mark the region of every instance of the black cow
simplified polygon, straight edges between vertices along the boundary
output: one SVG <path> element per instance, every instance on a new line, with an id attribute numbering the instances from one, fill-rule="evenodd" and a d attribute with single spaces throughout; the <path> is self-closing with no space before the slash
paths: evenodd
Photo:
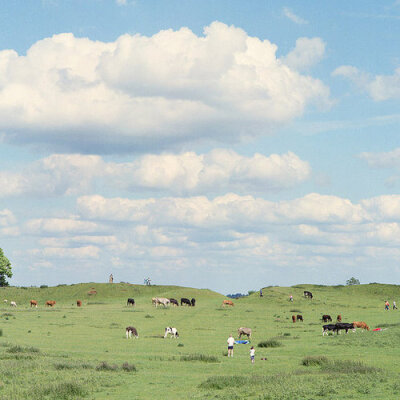
<path id="1" fill-rule="evenodd" d="M 134 306 L 135 304 L 135 300 L 132 298 L 128 298 L 127 301 L 127 306 L 131 305 Z"/>
<path id="2" fill-rule="evenodd" d="M 181 298 L 181 307 L 184 303 L 185 304 L 189 306 L 193 306 L 192 305 L 191 301 L 187 298 Z"/>
<path id="3" fill-rule="evenodd" d="M 345 330 L 347 335 L 349 329 L 355 331 L 355 329 L 353 323 L 337 323 L 335 324 L 337 333 L 338 335 L 340 330 Z"/>
<path id="4" fill-rule="evenodd" d="M 328 322 L 328 321 L 332 322 L 332 319 L 330 315 L 323 315 L 322 318 L 323 322 Z"/>
<path id="5" fill-rule="evenodd" d="M 168 299 L 171 301 L 169 302 L 175 306 L 179 306 L 179 304 L 177 300 L 172 298 Z"/>
<path id="6" fill-rule="evenodd" d="M 195 301 L 196 302 L 195 298 L 192 298 L 191 300 L 191 304 L 194 308 L 195 305 Z"/>
<path id="7" fill-rule="evenodd" d="M 322 329 L 323 333 L 322 332 L 323 336 L 326 334 L 328 335 L 329 333 L 329 331 L 335 332 L 336 328 L 336 325 L 334 324 L 330 324 L 326 325 L 323 325 Z"/>
<path id="8" fill-rule="evenodd" d="M 298 321 L 302 321 L 303 323 L 303 319 L 302 315 L 298 315 L 296 316 L 297 320 Z"/>
<path id="9" fill-rule="evenodd" d="M 313 296 L 312 293 L 308 291 L 304 291 L 304 297 L 307 298 L 311 298 L 312 300 Z"/>

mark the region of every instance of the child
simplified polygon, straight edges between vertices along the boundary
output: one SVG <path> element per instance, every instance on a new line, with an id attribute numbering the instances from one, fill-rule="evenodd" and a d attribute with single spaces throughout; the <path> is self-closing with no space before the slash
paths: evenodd
<path id="1" fill-rule="evenodd" d="M 254 364 L 255 360 L 255 350 L 253 346 L 252 346 L 250 350 L 250 356 L 252 364 Z"/>

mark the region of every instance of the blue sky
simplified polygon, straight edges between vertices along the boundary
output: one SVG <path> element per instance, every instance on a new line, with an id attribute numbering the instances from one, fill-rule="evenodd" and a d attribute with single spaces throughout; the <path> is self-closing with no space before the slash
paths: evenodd
<path id="1" fill-rule="evenodd" d="M 21 0 L 0 4 L 0 244 L 13 266 L 12 285 L 31 285 L 105 281 L 111 272 L 117 281 L 140 283 L 149 275 L 155 283 L 211 288 L 224 293 L 242 291 L 269 285 L 289 285 L 300 283 L 340 284 L 353 275 L 363 283 L 400 281 L 400 147 L 398 137 L 400 118 L 400 1 L 339 1 L 334 3 L 245 1 Z"/>

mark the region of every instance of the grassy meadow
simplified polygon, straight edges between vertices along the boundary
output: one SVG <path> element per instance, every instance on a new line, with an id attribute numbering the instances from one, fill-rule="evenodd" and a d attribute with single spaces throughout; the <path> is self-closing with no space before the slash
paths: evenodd
<path id="1" fill-rule="evenodd" d="M 400 286 L 376 284 L 334 287 L 310 285 L 264 288 L 262 299 L 258 293 L 234 301 L 235 307 L 225 309 L 221 307 L 224 296 L 208 290 L 167 286 L 151 286 L 89 283 L 45 288 L 0 288 L 0 399 L 260 399 L 398 399 L 400 395 L 400 311 L 384 311 L 384 300 L 400 300 Z M 371 331 L 322 337 L 321 314 L 330 314 L 334 320 L 341 313 L 343 322 L 364 321 L 371 327 Z M 228 358 L 226 340 L 231 332 L 235 337 L 239 326 L 251 327 L 253 331 L 251 342 L 256 348 L 256 363 L 251 365 L 249 355 L 250 345 L 235 345 L 234 358 Z M 196 298 L 196 307 L 154 308 L 151 303 L 151 297 Z M 162 339 L 166 325 L 177 327 L 180 339 Z M 140 338 L 125 339 L 125 328 L 128 324 L 137 327 Z M 303 314 L 304 322 L 291 323 L 291 314 Z M 315 299 L 303 299 L 303 290 L 311 290 Z M 127 297 L 135 297 L 135 308 L 126 306 Z M 45 300 L 57 300 L 54 308 L 44 307 Z M 29 299 L 38 300 L 38 308 L 30 308 Z M 76 308 L 76 299 L 82 300 L 84 306 Z M 11 300 L 18 302 L 17 309 L 9 306 Z M 380 332 L 371 332 L 374 327 L 386 328 Z M 293 303 L 288 301 L 290 293 L 295 298 Z M 97 295 L 87 294 L 94 289 Z"/>

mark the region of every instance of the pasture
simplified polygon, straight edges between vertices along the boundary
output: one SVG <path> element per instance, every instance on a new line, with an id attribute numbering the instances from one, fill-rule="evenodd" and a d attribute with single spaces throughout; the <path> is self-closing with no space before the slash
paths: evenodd
<path id="1" fill-rule="evenodd" d="M 400 395 L 400 313 L 396 310 L 384 311 L 384 300 L 400 302 L 400 287 L 393 285 L 324 286 L 306 285 L 264 288 L 262 299 L 257 293 L 234 301 L 234 307 L 221 307 L 224 296 L 208 290 L 166 286 L 147 286 L 124 284 L 102 284 L 91 283 L 45 288 L 0 288 L 0 399 L 257 399 L 261 400 L 274 399 L 398 399 Z M 330 314 L 334 320 L 341 313 L 343 322 L 366 321 L 371 331 L 322 337 L 322 314 Z M 250 364 L 249 351 L 251 345 L 239 344 L 234 347 L 234 358 L 228 358 L 226 340 L 231 333 L 236 337 L 239 326 L 252 328 L 251 343 L 256 348 L 255 365 Z M 165 308 L 152 306 L 151 299 L 156 296 L 179 299 L 183 297 L 196 299 L 196 307 L 182 306 Z M 176 327 L 180 335 L 178 339 L 163 338 L 166 326 Z M 138 329 L 139 339 L 126 339 L 125 329 L 128 325 Z M 302 296 L 304 289 L 313 292 L 313 299 L 306 299 Z M 304 321 L 292 322 L 292 315 L 302 314 Z M 4 303 L 3 298 L 18 303 L 16 308 Z M 54 307 L 45 307 L 46 300 L 56 300 Z M 135 306 L 127 306 L 127 298 L 135 298 Z M 38 300 L 38 308 L 30 307 L 30 299 Z M 376 327 L 386 328 L 378 333 L 372 331 Z M 75 305 L 78 299 L 82 300 L 82 308 Z M 290 293 L 295 302 L 288 302 Z"/>

